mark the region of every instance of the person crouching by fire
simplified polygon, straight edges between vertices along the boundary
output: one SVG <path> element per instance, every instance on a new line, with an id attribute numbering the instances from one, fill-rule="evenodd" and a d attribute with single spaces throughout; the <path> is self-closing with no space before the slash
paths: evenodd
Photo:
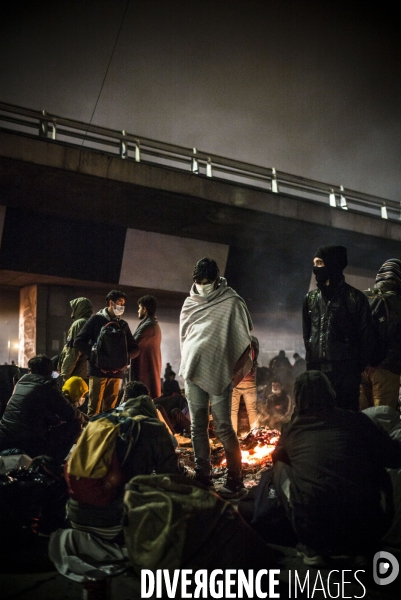
<path id="1" fill-rule="evenodd" d="M 204 258 L 196 263 L 193 273 L 193 285 L 181 311 L 180 320 L 181 363 L 180 374 L 185 380 L 185 391 L 191 418 L 191 436 L 194 450 L 196 479 L 205 485 L 213 487 L 211 475 L 210 450 L 208 432 L 209 401 L 213 418 L 216 434 L 222 443 L 225 451 L 228 471 L 227 479 L 224 486 L 219 492 L 223 496 L 229 498 L 240 497 L 246 493 L 242 480 L 241 456 L 239 442 L 231 422 L 231 406 L 233 369 L 238 360 L 251 346 L 252 321 L 244 301 L 227 283 L 225 277 L 220 277 L 219 269 L 214 259 Z"/>
<path id="2" fill-rule="evenodd" d="M 391 523 L 391 516 L 383 510 L 381 503 L 381 492 L 387 490 L 388 476 L 385 468 L 399 468 L 401 464 L 401 443 L 393 439 L 383 430 L 378 428 L 365 414 L 335 407 L 335 393 L 326 375 L 320 371 L 310 370 L 300 375 L 294 384 L 295 410 L 290 422 L 283 425 L 280 439 L 272 456 L 275 488 L 280 499 L 286 510 L 299 541 L 297 549 L 307 566 L 324 566 L 326 557 L 342 555 L 368 558 Z"/>

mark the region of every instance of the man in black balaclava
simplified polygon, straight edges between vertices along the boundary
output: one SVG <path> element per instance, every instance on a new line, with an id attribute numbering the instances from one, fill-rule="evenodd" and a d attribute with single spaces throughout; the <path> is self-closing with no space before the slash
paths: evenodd
<path id="1" fill-rule="evenodd" d="M 343 272 L 347 264 L 347 249 L 342 246 L 327 246 L 318 248 L 313 260 L 313 270 L 317 283 L 317 288 L 306 295 L 303 307 L 303 334 L 306 351 L 307 370 L 320 370 L 326 374 L 336 392 L 336 403 L 338 407 L 359 411 L 359 388 L 361 380 L 361 374 L 369 362 L 373 338 L 372 317 L 368 301 L 363 293 L 345 282 Z"/>

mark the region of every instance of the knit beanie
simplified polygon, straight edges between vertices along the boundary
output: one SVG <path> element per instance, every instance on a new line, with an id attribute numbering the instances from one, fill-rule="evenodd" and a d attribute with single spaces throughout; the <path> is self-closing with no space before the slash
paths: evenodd
<path id="1" fill-rule="evenodd" d="M 376 277 L 376 283 L 382 281 L 390 279 L 394 279 L 401 288 L 401 260 L 392 258 L 386 261 L 381 267 Z"/>

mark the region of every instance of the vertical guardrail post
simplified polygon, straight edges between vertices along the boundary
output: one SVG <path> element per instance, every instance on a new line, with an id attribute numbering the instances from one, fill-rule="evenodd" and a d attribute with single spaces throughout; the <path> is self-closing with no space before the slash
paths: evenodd
<path id="1" fill-rule="evenodd" d="M 199 165 L 197 157 L 197 149 L 195 148 L 193 148 L 193 155 L 191 163 L 191 172 L 195 174 L 199 174 Z"/>
<path id="2" fill-rule="evenodd" d="M 136 162 L 140 162 L 141 160 L 140 143 L 140 141 L 139 140 L 135 140 L 135 160 Z"/>
<path id="3" fill-rule="evenodd" d="M 48 131 L 48 123 L 47 119 L 41 118 L 40 117 L 39 124 L 39 137 L 47 137 Z M 42 110 L 42 116 L 45 117 L 47 113 L 46 114 L 46 110 Z"/>
<path id="4" fill-rule="evenodd" d="M 331 207 L 336 207 L 337 205 L 336 196 L 333 188 L 330 189 L 329 199 L 329 203 Z"/>
<path id="5" fill-rule="evenodd" d="M 51 130 L 52 128 L 51 138 L 54 140 L 56 140 L 57 130 L 57 123 L 55 119 L 54 118 L 50 124 Z"/>
<path id="6" fill-rule="evenodd" d="M 123 160 L 124 159 L 128 158 L 128 148 L 126 140 L 124 138 L 126 135 L 126 130 L 122 130 L 122 136 L 123 136 L 120 140 L 120 156 Z"/>
<path id="7" fill-rule="evenodd" d="M 344 188 L 341 184 L 340 189 L 340 207 L 344 210 L 348 210 L 347 201 L 344 194 Z"/>
<path id="8" fill-rule="evenodd" d="M 387 207 L 385 203 L 383 203 L 383 205 L 381 207 L 381 218 L 384 219 L 388 219 Z"/>
<path id="9" fill-rule="evenodd" d="M 209 158 L 207 158 L 206 169 L 206 176 L 208 177 L 212 177 L 212 166 L 211 159 Z"/>
<path id="10" fill-rule="evenodd" d="M 272 192 L 277 193 L 279 192 L 277 176 L 275 168 L 272 168 L 271 181 L 271 190 Z"/>

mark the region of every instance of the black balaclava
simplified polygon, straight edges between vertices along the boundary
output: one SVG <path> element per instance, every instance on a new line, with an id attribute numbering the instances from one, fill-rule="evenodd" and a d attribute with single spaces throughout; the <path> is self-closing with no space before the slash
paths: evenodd
<path id="1" fill-rule="evenodd" d="M 322 291 L 323 296 L 327 299 L 331 299 L 337 287 L 344 279 L 343 271 L 347 265 L 347 249 L 342 246 L 328 246 L 324 247 L 319 247 L 314 256 L 314 258 L 321 258 L 324 262 L 324 267 L 313 267 L 313 271 L 315 275 L 317 283 L 317 287 Z M 329 285 L 324 284 L 329 279 Z"/>

